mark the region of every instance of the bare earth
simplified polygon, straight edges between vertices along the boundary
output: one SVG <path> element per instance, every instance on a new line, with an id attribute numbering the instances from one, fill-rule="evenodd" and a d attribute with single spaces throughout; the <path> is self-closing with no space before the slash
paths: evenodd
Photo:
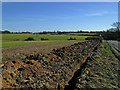
<path id="1" fill-rule="evenodd" d="M 75 43 L 80 42 L 85 42 L 83 41 L 64 41 L 62 42 L 47 43 L 43 43 L 34 45 L 31 45 L 19 46 L 6 48 L 2 48 L 2 60 L 9 60 L 22 59 L 26 58 L 26 56 L 33 54 L 41 53 L 44 54 L 51 52 L 54 48 L 61 48 L 67 46 L 69 46 Z"/>

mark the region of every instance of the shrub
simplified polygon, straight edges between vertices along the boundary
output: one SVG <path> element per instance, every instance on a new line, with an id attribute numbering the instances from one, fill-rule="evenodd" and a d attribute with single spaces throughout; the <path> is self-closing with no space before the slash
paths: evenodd
<path id="1" fill-rule="evenodd" d="M 24 40 L 26 41 L 34 41 L 34 38 L 32 37 L 28 37 L 28 38 Z"/>
<path id="2" fill-rule="evenodd" d="M 41 40 L 48 40 L 50 39 L 41 38 Z"/>
<path id="3" fill-rule="evenodd" d="M 76 38 L 73 38 L 71 37 L 67 40 L 76 40 Z"/>
<path id="4" fill-rule="evenodd" d="M 92 37 L 89 37 L 85 38 L 85 40 L 100 40 L 100 38 Z"/>
<path id="5" fill-rule="evenodd" d="M 19 41 L 19 39 L 16 39 L 16 41 Z"/>

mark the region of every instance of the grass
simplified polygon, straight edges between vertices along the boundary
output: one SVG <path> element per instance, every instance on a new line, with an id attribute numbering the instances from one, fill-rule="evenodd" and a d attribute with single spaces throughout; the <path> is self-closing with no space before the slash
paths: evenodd
<path id="1" fill-rule="evenodd" d="M 43 34 L 39 35 L 27 34 L 3 34 L 2 37 L 3 40 L 13 40 L 17 39 L 22 40 L 29 38 L 27 37 L 32 37 L 36 40 L 40 40 L 42 38 L 48 38 L 50 40 L 66 40 L 71 37 L 73 37 L 74 39 L 74 37 L 78 40 L 85 40 L 86 37 L 89 37 L 87 36 L 80 36 L 66 35 L 57 35 Z"/>
<path id="2" fill-rule="evenodd" d="M 108 46 L 108 47 L 100 49 L 102 54 L 105 56 L 110 55 L 112 55 L 114 52 L 114 54 L 120 61 L 120 55 L 114 50 L 110 44 L 106 42 L 107 43 L 104 42 L 105 45 Z"/>
<path id="3" fill-rule="evenodd" d="M 87 63 L 94 65 L 90 67 L 87 68 L 90 68 L 91 71 L 93 76 L 92 75 L 92 79 L 90 79 L 91 77 L 88 78 L 91 80 L 86 83 L 92 87 L 97 88 L 104 88 L 102 87 L 111 88 L 116 88 L 120 87 L 118 85 L 118 76 L 115 75 L 118 75 L 118 64 L 119 66 L 118 61 L 118 59 L 116 58 L 111 50 L 111 46 L 105 41 L 103 41 L 103 42 L 99 48 L 98 49 L 96 53 L 97 57 L 95 56 L 96 57 L 92 56 L 94 57 L 93 61 Z"/>
<path id="4" fill-rule="evenodd" d="M 103 55 L 104 56 L 112 55 L 112 53 L 110 47 L 108 43 L 104 41 L 105 42 L 103 42 L 105 47 L 100 49 L 100 51 Z"/>
<path id="5" fill-rule="evenodd" d="M 54 41 L 50 40 L 52 41 L 4 41 L 6 40 L 2 41 L 2 48 L 12 47 L 17 46 L 30 45 L 43 43 L 54 42 L 59 42 L 55 40 Z"/>
<path id="6" fill-rule="evenodd" d="M 16 46 L 29 45 L 42 43 L 55 42 L 63 41 L 67 41 L 67 39 L 69 39 L 71 37 L 76 38 L 78 40 L 86 40 L 84 39 L 91 36 L 80 36 L 66 35 L 57 35 L 43 34 L 36 35 L 30 34 L 2 34 L 2 48 L 12 47 Z M 32 37 L 36 40 L 34 41 L 23 41 L 29 37 Z M 41 41 L 41 38 L 46 38 L 50 40 L 45 41 Z M 19 41 L 16 41 L 16 39 L 19 39 Z"/>
<path id="7" fill-rule="evenodd" d="M 83 35 L 81 34 L 88 35 L 96 35 L 98 33 L 68 33 L 71 34 L 76 34 Z"/>

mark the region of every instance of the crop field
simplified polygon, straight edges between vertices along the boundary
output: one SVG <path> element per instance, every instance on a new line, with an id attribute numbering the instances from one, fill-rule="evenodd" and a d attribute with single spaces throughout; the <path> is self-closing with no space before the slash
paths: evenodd
<path id="1" fill-rule="evenodd" d="M 54 42 L 67 41 L 67 39 L 71 38 L 69 37 L 76 38 L 76 40 L 86 40 L 84 39 L 91 36 L 80 36 L 66 35 L 58 35 L 44 34 L 2 34 L 2 48 L 4 48 L 18 46 L 26 45 L 37 44 L 41 43 Z M 23 41 L 29 37 L 35 38 L 34 39 L 34 41 Z M 41 40 L 41 38 L 50 39 L 48 40 Z"/>
<path id="2" fill-rule="evenodd" d="M 75 34 L 83 35 L 81 34 L 88 35 L 96 35 L 98 33 L 68 33 L 70 34 L 74 34 L 77 35 Z"/>

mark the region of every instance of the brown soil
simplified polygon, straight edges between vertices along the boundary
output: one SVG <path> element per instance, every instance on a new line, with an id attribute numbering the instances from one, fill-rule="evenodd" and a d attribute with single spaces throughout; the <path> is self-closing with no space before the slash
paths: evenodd
<path id="1" fill-rule="evenodd" d="M 2 51 L 2 60 L 9 60 L 22 59 L 27 58 L 25 57 L 32 54 L 43 53 L 41 54 L 46 54 L 52 51 L 52 49 L 57 48 L 61 48 L 65 46 L 69 46 L 75 43 L 80 42 L 85 42 L 83 41 L 64 41 L 62 42 L 47 43 L 44 43 L 33 45 L 17 46 L 15 47 L 3 48 Z"/>
<path id="2" fill-rule="evenodd" d="M 70 46 L 64 47 L 57 49 L 53 49 L 50 53 L 46 54 L 36 54 L 28 56 L 27 55 L 27 59 L 21 60 L 13 60 L 3 61 L 2 64 L 2 87 L 5 88 L 41 88 L 46 89 L 63 88 L 67 85 L 68 85 L 69 80 L 71 80 L 71 79 L 76 71 L 77 71 L 86 60 L 87 57 L 89 57 L 94 48 L 99 45 L 99 41 L 87 41 L 85 42 L 80 42 L 73 44 Z"/>

